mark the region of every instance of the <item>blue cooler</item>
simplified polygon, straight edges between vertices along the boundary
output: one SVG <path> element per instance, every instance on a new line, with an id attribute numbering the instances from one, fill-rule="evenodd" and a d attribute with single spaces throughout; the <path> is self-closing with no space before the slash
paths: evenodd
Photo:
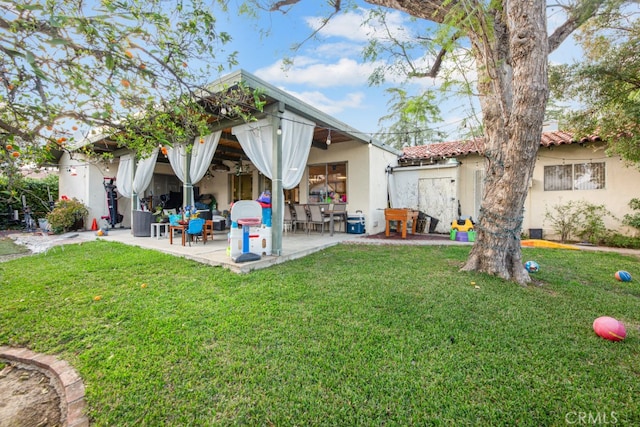
<path id="1" fill-rule="evenodd" d="M 347 215 L 347 233 L 354 234 L 361 234 L 365 233 L 365 220 L 364 216 L 361 211 L 357 211 L 357 214 Z"/>

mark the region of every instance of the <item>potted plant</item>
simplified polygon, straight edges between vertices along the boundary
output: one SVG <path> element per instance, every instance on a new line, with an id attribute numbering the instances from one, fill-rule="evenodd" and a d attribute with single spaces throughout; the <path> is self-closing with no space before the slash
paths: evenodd
<path id="1" fill-rule="evenodd" d="M 169 218 L 165 215 L 164 215 L 162 206 L 158 205 L 155 209 L 153 213 L 153 216 L 156 223 L 160 223 L 165 222 L 165 218 Z"/>
<path id="2" fill-rule="evenodd" d="M 47 214 L 47 220 L 53 232 L 58 234 L 66 231 L 82 229 L 84 228 L 84 219 L 89 213 L 88 208 L 81 202 L 74 198 L 72 199 L 63 199 L 57 202 L 56 205 L 51 212 Z"/>

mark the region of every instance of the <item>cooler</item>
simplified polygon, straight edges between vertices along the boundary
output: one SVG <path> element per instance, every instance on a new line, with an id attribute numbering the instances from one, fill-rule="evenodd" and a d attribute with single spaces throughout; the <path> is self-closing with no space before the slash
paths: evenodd
<path id="1" fill-rule="evenodd" d="M 351 214 L 347 216 L 347 233 L 354 234 L 361 234 L 365 233 L 365 216 L 358 210 L 356 214 Z"/>

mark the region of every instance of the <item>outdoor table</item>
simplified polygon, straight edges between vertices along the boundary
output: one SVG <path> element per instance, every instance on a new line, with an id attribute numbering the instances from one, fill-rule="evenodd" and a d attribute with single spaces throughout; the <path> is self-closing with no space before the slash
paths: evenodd
<path id="1" fill-rule="evenodd" d="M 386 208 L 385 211 L 385 217 L 386 223 L 385 236 L 389 237 L 390 233 L 390 221 L 396 221 L 402 224 L 402 238 L 405 239 L 407 232 L 407 222 L 412 220 L 412 228 L 411 230 L 412 234 L 415 234 L 417 220 L 419 211 L 415 210 L 402 208 L 403 209 L 395 208 Z"/>
<path id="2" fill-rule="evenodd" d="M 151 223 L 150 237 L 156 237 L 156 239 L 160 239 L 160 235 L 163 233 L 166 233 L 169 228 L 170 224 L 168 223 Z"/>
<path id="3" fill-rule="evenodd" d="M 185 246 L 186 240 L 186 232 L 188 224 L 186 223 L 184 224 L 171 224 L 169 227 L 169 236 L 170 244 L 173 244 L 173 234 L 175 230 L 181 230 L 182 238 L 182 246 Z"/>

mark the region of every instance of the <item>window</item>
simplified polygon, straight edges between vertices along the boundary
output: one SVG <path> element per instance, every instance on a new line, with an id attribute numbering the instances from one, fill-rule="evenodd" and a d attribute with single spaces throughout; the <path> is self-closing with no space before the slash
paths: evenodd
<path id="1" fill-rule="evenodd" d="M 555 165 L 553 166 L 544 166 L 544 191 L 551 191 L 572 190 L 572 165 Z"/>
<path id="2" fill-rule="evenodd" d="M 586 163 L 582 164 L 578 164 L 574 165 L 574 189 L 578 190 L 601 189 L 605 189 L 605 163 Z"/>
<path id="3" fill-rule="evenodd" d="M 544 167 L 544 191 L 561 191 L 580 190 L 605 189 L 605 163 L 582 163 L 580 164 L 556 165 Z"/>
<path id="4" fill-rule="evenodd" d="M 308 199 L 309 203 L 346 203 L 347 199 L 346 188 L 347 190 L 347 174 L 346 170 L 347 166 L 346 162 L 334 163 L 315 165 L 309 166 L 308 175 L 309 182 L 308 189 L 309 187 Z"/>

